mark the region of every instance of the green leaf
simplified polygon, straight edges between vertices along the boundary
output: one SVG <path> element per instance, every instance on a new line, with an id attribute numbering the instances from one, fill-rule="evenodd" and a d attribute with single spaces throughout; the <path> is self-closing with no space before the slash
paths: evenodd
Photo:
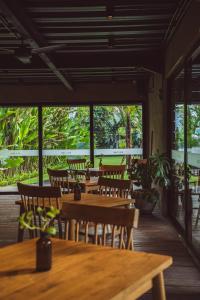
<path id="1" fill-rule="evenodd" d="M 40 206 L 39 208 L 38 206 L 37 211 L 40 215 L 41 214 L 44 212 L 44 208 L 43 210 Z"/>
<path id="2" fill-rule="evenodd" d="M 46 231 L 48 234 L 52 235 L 56 235 L 56 228 L 52 226 L 51 226 L 47 228 Z"/>

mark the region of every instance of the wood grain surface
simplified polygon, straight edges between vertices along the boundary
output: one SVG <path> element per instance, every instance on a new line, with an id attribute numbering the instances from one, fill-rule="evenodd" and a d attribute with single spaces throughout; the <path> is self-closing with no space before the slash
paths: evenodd
<path id="1" fill-rule="evenodd" d="M 96 246 L 68 241 L 53 239 L 53 266 L 50 271 L 39 273 L 35 272 L 35 245 L 36 239 L 5 247 L 0 249 L 0 262 L 1 266 L 0 271 L 0 299 L 16 299 L 57 299 L 62 300 L 66 299 L 75 300 L 79 299 L 84 300 L 105 300 L 110 299 L 114 300 L 131 299 L 135 299 L 144 293 L 156 282 L 154 289 L 154 294 L 158 296 L 161 289 L 158 283 L 163 270 L 170 266 L 172 262 L 171 257 L 141 252 L 134 252 L 126 250 L 118 250 L 107 247 Z M 155 300 L 166 299 L 160 297 Z"/>
<path id="2" fill-rule="evenodd" d="M 68 194 L 64 194 L 60 199 L 61 205 L 62 207 L 62 203 L 66 202 L 69 203 L 85 205 L 99 206 L 104 207 L 111 207 L 127 205 L 131 203 L 134 203 L 134 200 L 118 197 L 109 197 L 101 195 L 95 194 L 81 193 L 81 200 L 79 201 L 74 201 L 74 194 L 72 193 Z M 15 203 L 19 205 L 21 204 L 21 201 L 19 200 L 18 199 Z M 49 199 L 46 199 L 46 203 L 48 207 L 49 205 Z M 41 204 L 42 206 L 42 201 Z"/>
<path id="3" fill-rule="evenodd" d="M 107 207 L 111 207 L 127 205 L 134 202 L 134 201 L 129 199 L 118 197 L 108 197 L 104 195 L 82 193 L 81 196 L 81 200 L 79 201 L 74 201 L 74 194 L 69 194 L 63 195 L 62 200 L 62 202 L 72 203 L 76 204 L 87 205 L 96 206 Z"/>

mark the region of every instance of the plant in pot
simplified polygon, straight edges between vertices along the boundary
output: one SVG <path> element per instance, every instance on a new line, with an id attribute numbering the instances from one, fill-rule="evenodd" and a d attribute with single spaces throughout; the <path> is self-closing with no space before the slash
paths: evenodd
<path id="1" fill-rule="evenodd" d="M 40 237 L 36 243 L 36 271 L 46 271 L 51 269 L 52 261 L 52 243 L 50 237 L 51 236 L 56 234 L 56 229 L 53 225 L 53 221 L 60 212 L 57 208 L 51 207 L 47 210 L 40 207 L 37 207 L 36 212 L 30 211 L 24 212 L 19 218 L 19 222 L 21 229 L 25 229 L 32 230 L 35 232 L 40 231 Z M 36 218 L 39 218 L 39 225 L 35 225 Z"/>
<path id="2" fill-rule="evenodd" d="M 135 181 L 134 184 L 142 188 L 132 191 L 132 196 L 135 200 L 135 206 L 140 209 L 142 213 L 146 213 L 147 214 L 152 212 L 156 204 L 159 199 L 159 193 L 157 187 L 165 188 L 169 186 L 170 182 L 169 178 L 170 176 L 170 171 L 171 167 L 169 159 L 164 155 L 166 154 L 161 154 L 157 151 L 154 155 L 150 156 L 148 159 L 140 160 L 133 160 L 131 167 L 129 170 L 129 178 Z"/>

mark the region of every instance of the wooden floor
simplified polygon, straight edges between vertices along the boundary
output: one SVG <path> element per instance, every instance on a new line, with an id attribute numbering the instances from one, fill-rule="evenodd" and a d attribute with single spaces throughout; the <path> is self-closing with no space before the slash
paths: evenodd
<path id="1" fill-rule="evenodd" d="M 161 218 L 157 213 L 151 217 L 143 216 L 140 219 L 139 228 L 135 234 L 135 251 L 143 251 L 171 255 L 174 261 L 173 266 L 165 272 L 165 278 L 167 294 L 167 300 L 200 300 L 200 273 L 194 264 L 191 258 L 187 252 L 174 228 L 169 223 L 166 219 Z M 0 196 L 0 246 L 2 246 L 16 242 L 17 230 L 17 223 L 16 219 L 18 215 L 18 207 L 15 206 L 14 203 L 18 196 Z M 150 293 L 141 298 L 144 300 L 148 300 L 152 299 Z"/>

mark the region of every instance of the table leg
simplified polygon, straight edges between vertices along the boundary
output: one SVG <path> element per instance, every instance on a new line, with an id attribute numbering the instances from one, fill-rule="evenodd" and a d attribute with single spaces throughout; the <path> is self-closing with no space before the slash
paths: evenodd
<path id="1" fill-rule="evenodd" d="M 22 229 L 21 230 L 20 225 L 18 222 L 18 235 L 17 242 L 22 242 L 23 241 L 24 233 L 24 229 Z M 20 206 L 20 210 L 19 217 L 23 212 L 24 214 L 24 208 L 21 204 Z"/>
<path id="2" fill-rule="evenodd" d="M 165 289 L 164 281 L 163 272 L 162 272 L 156 276 L 153 280 L 153 289 L 152 287 L 153 299 L 156 300 L 166 300 L 166 296 Z"/>

